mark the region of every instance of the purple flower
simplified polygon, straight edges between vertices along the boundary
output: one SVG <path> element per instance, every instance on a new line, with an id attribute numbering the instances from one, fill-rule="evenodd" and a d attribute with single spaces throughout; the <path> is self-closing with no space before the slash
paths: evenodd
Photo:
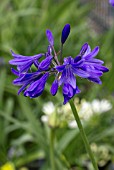
<path id="1" fill-rule="evenodd" d="M 65 104 L 76 94 L 80 93 L 80 90 L 79 90 L 77 85 L 76 88 L 73 88 L 70 84 L 66 83 L 63 85 L 63 92 L 64 100 L 63 104 Z"/>
<path id="2" fill-rule="evenodd" d="M 33 73 L 23 73 L 19 75 L 19 73 L 13 69 L 12 70 L 12 71 L 15 75 L 20 76 L 14 80 L 13 83 L 13 84 L 17 86 L 21 86 L 21 87 L 18 92 L 18 96 L 23 90 L 24 92 L 24 96 L 29 96 L 31 98 L 38 97 L 43 92 L 45 85 L 46 82 L 49 76 L 49 73 L 46 73 L 44 74 L 38 71 Z"/>
<path id="3" fill-rule="evenodd" d="M 18 94 L 18 95 L 24 90 L 25 90 L 28 85 L 37 80 L 43 75 L 39 72 L 38 71 L 33 73 L 23 73 L 19 74 L 19 72 L 13 69 L 12 68 L 12 73 L 16 75 L 17 76 L 19 77 L 17 78 L 13 81 L 13 83 L 14 85 L 19 86 L 23 86 L 19 89 Z"/>
<path id="4" fill-rule="evenodd" d="M 114 5 L 114 0 L 109 0 L 109 2 L 113 7 Z"/>
<path id="5" fill-rule="evenodd" d="M 25 90 L 24 95 L 25 96 L 29 96 L 30 98 L 34 98 L 40 96 L 44 90 L 46 82 L 49 76 L 49 73 L 46 73 L 43 75 L 37 80 L 31 83 L 29 87 Z"/>
<path id="6" fill-rule="evenodd" d="M 63 29 L 62 32 L 61 39 L 61 43 L 64 44 L 68 37 L 70 33 L 70 24 L 66 24 Z"/>
<path id="7" fill-rule="evenodd" d="M 56 66 L 56 69 L 60 74 L 58 78 L 58 83 L 60 87 L 62 85 L 63 86 L 62 90 L 63 88 L 64 104 L 65 104 L 76 94 L 80 92 L 80 91 L 77 86 L 76 83 L 76 79 L 75 74 L 79 76 L 84 78 L 88 78 L 89 76 L 89 74 L 84 71 L 80 68 L 82 64 L 83 61 L 77 61 L 77 63 L 74 63 L 74 59 L 71 57 L 66 57 L 68 58 L 64 58 L 64 61 L 63 65 L 60 66 Z"/>
<path id="8" fill-rule="evenodd" d="M 63 65 L 59 66 L 56 66 L 56 70 L 61 73 L 61 77 L 59 77 L 59 85 L 62 85 L 62 83 L 68 83 L 74 88 L 76 88 L 76 80 L 74 74 L 75 74 L 83 78 L 85 78 L 89 77 L 89 74 L 85 71 L 82 70 L 81 67 L 83 63 L 83 61 L 81 60 L 77 62 L 74 62 L 74 59 L 71 57 L 66 57 L 68 58 L 64 58 L 64 62 Z"/>
<path id="9" fill-rule="evenodd" d="M 26 72 L 29 70 L 32 65 L 33 63 L 37 68 L 39 64 L 38 60 L 43 56 L 43 54 L 39 54 L 32 56 L 25 56 L 17 54 L 16 54 L 12 51 L 11 50 L 12 56 L 15 58 L 11 60 L 8 62 L 12 65 L 16 65 L 19 72 L 19 73 Z"/>
<path id="10" fill-rule="evenodd" d="M 83 59 L 83 66 L 82 64 L 81 69 L 87 72 L 90 76 L 89 75 L 88 80 L 92 81 L 96 83 L 100 84 L 102 83 L 99 77 L 103 75 L 102 74 L 105 72 L 108 72 L 109 71 L 106 67 L 101 64 L 105 63 L 101 60 L 95 58 L 95 57 L 98 53 L 99 51 L 99 47 L 95 47 L 91 52 L 91 48 L 90 47 L 86 42 L 82 47 L 80 51 L 80 54 L 79 54 L 81 58 L 82 61 Z M 73 60 L 76 60 L 77 56 L 76 58 Z"/>
<path id="11" fill-rule="evenodd" d="M 77 84 L 76 86 L 76 76 L 78 76 L 82 78 L 85 78 L 95 83 L 100 84 L 102 83 L 100 79 L 104 72 L 108 72 L 109 71 L 106 67 L 101 64 L 105 63 L 101 60 L 95 58 L 99 51 L 99 47 L 95 47 L 91 52 L 91 49 L 87 42 L 82 47 L 78 56 L 77 55 L 74 59 L 71 57 L 64 58 L 64 62 L 63 65 L 57 66 L 56 65 L 56 70 L 57 70 L 59 74 L 58 81 L 59 86 L 63 85 L 62 86 L 64 99 L 64 104 L 70 100 L 75 94 L 80 93 L 80 89 L 79 91 Z M 51 92 L 53 96 L 53 90 Z M 57 87 L 56 90 L 57 92 Z M 53 85 L 51 86 L 53 87 Z M 51 88 L 53 89 L 55 88 Z"/>

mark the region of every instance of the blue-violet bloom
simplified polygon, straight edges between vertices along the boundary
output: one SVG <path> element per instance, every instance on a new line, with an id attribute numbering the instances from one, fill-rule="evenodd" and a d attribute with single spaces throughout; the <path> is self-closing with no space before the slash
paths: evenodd
<path id="1" fill-rule="evenodd" d="M 20 73 L 25 72 L 27 72 L 30 68 L 32 65 L 33 63 L 37 68 L 39 64 L 38 60 L 43 56 L 43 54 L 39 54 L 32 56 L 25 56 L 17 54 L 15 54 L 11 49 L 12 56 L 15 58 L 11 60 L 8 62 L 12 65 L 16 65 L 18 70 Z"/>

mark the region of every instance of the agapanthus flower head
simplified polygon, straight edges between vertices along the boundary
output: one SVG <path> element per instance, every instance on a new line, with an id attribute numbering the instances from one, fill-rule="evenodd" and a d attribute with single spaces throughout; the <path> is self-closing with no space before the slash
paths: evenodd
<path id="1" fill-rule="evenodd" d="M 113 7 L 114 5 L 114 0 L 109 0 L 109 2 Z"/>
<path id="2" fill-rule="evenodd" d="M 70 99 L 74 97 L 74 95 L 79 93 L 81 92 L 77 85 L 77 81 L 76 77 L 79 76 L 79 77 L 87 79 L 95 83 L 100 84 L 102 83 L 100 78 L 103 74 L 104 73 L 109 71 L 109 69 L 102 65 L 105 63 L 101 60 L 95 58 L 97 55 L 99 51 L 99 47 L 97 45 L 92 51 L 88 43 L 86 43 L 82 46 L 80 51 L 78 55 L 73 58 L 72 56 L 68 56 L 63 59 L 63 63 L 59 62 L 58 57 L 59 53 L 60 55 L 60 50 L 56 53 L 55 49 L 54 48 L 54 39 L 52 34 L 50 30 L 46 30 L 46 35 L 48 39 L 49 44 L 46 52 L 45 53 L 41 53 L 33 56 L 24 56 L 16 54 L 15 53 L 11 51 L 12 55 L 15 58 L 9 61 L 9 63 L 13 65 L 17 66 L 17 70 L 12 69 L 13 75 L 14 73 L 17 77 L 13 82 L 14 85 L 21 86 L 21 87 L 18 92 L 19 95 L 22 91 L 24 92 L 24 96 L 29 96 L 27 97 L 34 98 L 39 96 L 43 93 L 47 81 L 50 76 L 53 76 L 54 79 L 52 85 L 50 89 L 50 93 L 54 96 L 55 96 L 60 86 L 61 88 L 62 86 L 62 92 L 64 99 L 63 105 L 64 104 L 66 104 Z M 61 43 L 64 44 L 70 32 L 70 25 L 66 24 L 62 30 Z M 34 64 L 36 68 L 36 71 L 32 70 L 32 64 Z"/>

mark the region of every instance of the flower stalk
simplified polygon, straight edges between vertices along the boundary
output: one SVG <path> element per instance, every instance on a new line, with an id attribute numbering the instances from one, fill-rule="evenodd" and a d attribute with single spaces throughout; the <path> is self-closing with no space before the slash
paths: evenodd
<path id="1" fill-rule="evenodd" d="M 61 44 L 61 48 L 60 57 L 60 63 L 62 63 L 62 58 L 63 48 L 63 44 Z"/>
<path id="2" fill-rule="evenodd" d="M 69 103 L 73 114 L 77 123 L 78 127 L 80 131 L 81 136 L 85 145 L 87 151 L 92 163 L 95 170 L 98 170 L 98 167 L 95 159 L 89 144 L 89 142 L 87 138 L 84 130 L 79 117 L 75 106 L 73 100 L 70 100 Z"/>

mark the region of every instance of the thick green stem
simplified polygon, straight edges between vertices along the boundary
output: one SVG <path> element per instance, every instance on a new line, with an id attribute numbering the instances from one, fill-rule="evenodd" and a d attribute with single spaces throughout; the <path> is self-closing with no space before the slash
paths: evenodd
<path id="1" fill-rule="evenodd" d="M 93 166 L 95 170 L 98 170 L 98 167 L 96 161 L 92 152 L 87 138 L 84 130 L 79 117 L 75 106 L 73 100 L 70 100 L 69 102 L 74 116 L 77 123 L 78 127 L 80 131 L 81 136 L 83 140 L 87 151 L 89 155 L 92 162 Z"/>
<path id="2" fill-rule="evenodd" d="M 54 132 L 55 132 L 53 128 L 50 128 L 50 157 L 51 169 L 54 170 L 55 170 L 55 165 L 54 152 L 54 140 L 55 136 Z"/>

